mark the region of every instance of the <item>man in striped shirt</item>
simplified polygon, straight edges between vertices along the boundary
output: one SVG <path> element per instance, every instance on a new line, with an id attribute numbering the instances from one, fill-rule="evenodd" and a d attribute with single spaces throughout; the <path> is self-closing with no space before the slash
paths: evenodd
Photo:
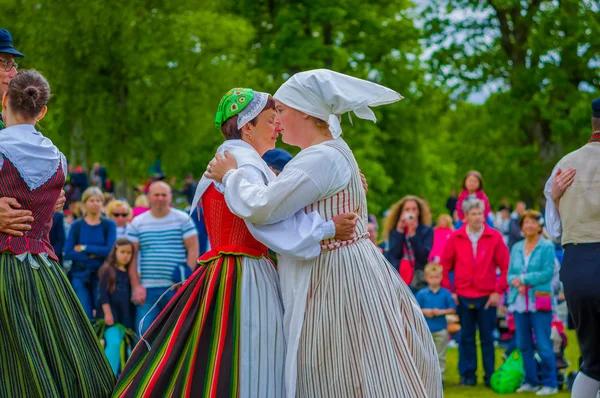
<path id="1" fill-rule="evenodd" d="M 160 180 L 150 185 L 148 196 L 151 210 L 134 218 L 128 229 L 127 237 L 132 241 L 136 252 L 140 252 L 140 276 L 137 272 L 137 265 L 132 263 L 129 267 L 129 274 L 133 290 L 133 301 L 138 305 L 136 313 L 136 327 L 140 328 L 139 332 L 143 334 L 148 328 L 173 296 L 175 292 L 170 289 L 174 282 L 174 271 L 179 265 L 186 264 L 193 270 L 196 266 L 198 255 L 197 229 L 186 213 L 171 208 L 172 195 L 170 186 Z M 143 319 L 143 325 L 139 325 Z"/>

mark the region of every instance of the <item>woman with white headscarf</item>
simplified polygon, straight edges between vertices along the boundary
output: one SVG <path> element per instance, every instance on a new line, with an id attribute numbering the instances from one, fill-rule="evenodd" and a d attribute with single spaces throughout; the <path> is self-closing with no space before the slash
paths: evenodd
<path id="1" fill-rule="evenodd" d="M 284 331 L 288 340 L 285 375 L 287 397 L 439 397 L 443 396 L 441 378 L 434 344 L 420 309 L 411 292 L 369 238 L 366 197 L 355 158 L 341 136 L 340 115 L 352 111 L 360 118 L 376 121 L 375 115 L 369 107 L 393 103 L 403 98 L 397 92 L 373 83 L 323 69 L 295 74 L 275 93 L 277 118 L 284 142 L 302 149 L 275 180 L 266 185 L 249 181 L 243 168 L 237 169 L 235 158 L 229 155 L 212 162 L 206 176 L 223 182 L 226 201 L 233 213 L 255 224 L 272 224 L 288 217 L 303 208 L 308 212 L 317 211 L 325 221 L 341 213 L 353 211 L 359 216 L 355 239 L 343 241 L 330 239 L 322 241 L 322 253 L 314 260 L 295 260 L 288 258 L 278 263 L 284 304 Z"/>

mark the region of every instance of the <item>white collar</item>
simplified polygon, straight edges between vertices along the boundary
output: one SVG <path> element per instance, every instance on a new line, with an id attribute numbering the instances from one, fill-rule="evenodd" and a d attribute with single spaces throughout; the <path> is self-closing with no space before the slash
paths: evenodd
<path id="1" fill-rule="evenodd" d="M 5 128 L 0 131 L 0 153 L 16 167 L 23 179 L 31 190 L 37 189 L 53 176 L 62 162 L 66 173 L 66 160 L 64 156 L 52 142 L 51 140 L 45 137 L 30 124 L 22 124 Z"/>
<path id="2" fill-rule="evenodd" d="M 235 157 L 238 168 L 245 165 L 252 165 L 262 172 L 267 181 L 271 181 L 276 177 L 275 175 L 258 153 L 250 144 L 240 139 L 233 140 L 227 140 L 221 144 L 217 150 L 218 153 L 222 154 L 226 151 L 230 152 Z M 197 186 L 195 194 L 190 209 L 190 216 L 197 206 L 203 194 L 209 186 L 216 181 L 202 176 Z"/>

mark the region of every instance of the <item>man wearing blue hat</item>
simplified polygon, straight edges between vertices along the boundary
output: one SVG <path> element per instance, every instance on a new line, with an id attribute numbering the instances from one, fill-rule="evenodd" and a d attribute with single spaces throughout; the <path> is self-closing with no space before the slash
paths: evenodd
<path id="1" fill-rule="evenodd" d="M 293 158 L 290 153 L 282 149 L 278 148 L 274 148 L 274 149 L 267 151 L 262 157 L 272 171 L 277 175 L 281 172 L 287 163 Z"/>
<path id="2" fill-rule="evenodd" d="M 574 322 L 581 350 L 582 363 L 573 387 L 572 396 L 580 398 L 596 398 L 600 387 L 600 289 L 598 289 L 598 275 L 600 275 L 600 98 L 592 102 L 592 135 L 587 144 L 560 160 L 546 184 L 544 192 L 547 199 L 546 213 L 549 233 L 554 240 L 560 239 L 565 251 L 560 275 L 569 309 Z"/>

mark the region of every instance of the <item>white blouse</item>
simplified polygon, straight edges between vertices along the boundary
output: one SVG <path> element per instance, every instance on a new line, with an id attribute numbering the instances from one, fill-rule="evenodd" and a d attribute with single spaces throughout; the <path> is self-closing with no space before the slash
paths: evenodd
<path id="1" fill-rule="evenodd" d="M 332 238 L 336 233 L 333 221 L 325 222 L 317 212 L 307 213 L 302 209 L 280 221 L 269 225 L 257 225 L 245 220 L 246 225 L 253 236 L 272 250 L 280 254 L 294 259 L 303 260 L 315 258 L 320 254 L 321 249 L 320 244 L 321 240 Z M 251 165 L 242 165 L 239 170 L 243 171 L 250 184 L 265 185 L 263 174 L 258 168 Z M 224 194 L 225 188 L 223 184 L 215 183 L 216 189 Z M 231 198 L 226 196 L 227 206 L 231 209 Z"/>
<path id="2" fill-rule="evenodd" d="M 333 195 L 341 190 L 349 184 L 351 176 L 347 161 L 339 151 L 327 145 L 319 144 L 302 151 L 293 159 L 289 162 L 277 178 L 266 185 L 255 180 L 249 173 L 247 168 L 241 168 L 227 173 L 223 181 L 225 188 L 225 197 L 230 210 L 240 217 L 254 224 L 267 225 L 281 221 L 293 215 L 307 206 L 319 200 Z"/>

